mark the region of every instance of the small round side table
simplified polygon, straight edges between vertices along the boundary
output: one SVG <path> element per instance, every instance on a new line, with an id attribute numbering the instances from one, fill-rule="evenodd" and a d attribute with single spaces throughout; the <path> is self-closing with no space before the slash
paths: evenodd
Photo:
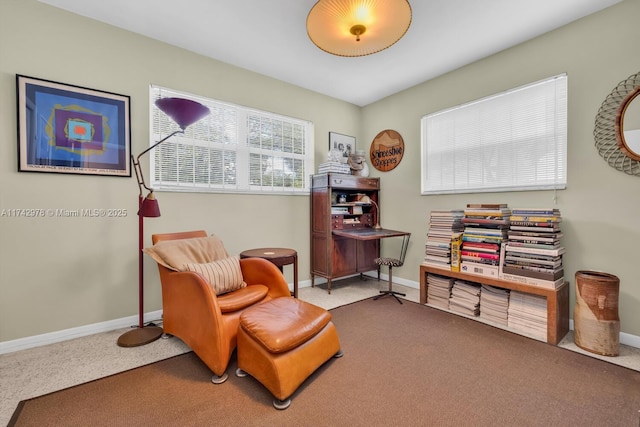
<path id="1" fill-rule="evenodd" d="M 252 257 L 263 258 L 269 261 L 278 267 L 282 272 L 284 264 L 285 265 L 293 264 L 294 284 L 293 297 L 298 298 L 298 258 L 297 253 L 295 250 L 287 248 L 257 248 L 255 249 L 246 250 L 240 253 L 240 258 L 250 258 Z"/>

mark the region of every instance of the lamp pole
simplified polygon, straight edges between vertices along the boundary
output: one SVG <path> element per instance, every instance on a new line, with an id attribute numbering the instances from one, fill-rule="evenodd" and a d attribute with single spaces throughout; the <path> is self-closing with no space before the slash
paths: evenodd
<path id="1" fill-rule="evenodd" d="M 177 123 L 180 129 L 172 133 L 144 150 L 135 158 L 131 154 L 131 160 L 139 188 L 138 205 L 138 226 L 139 230 L 138 243 L 138 301 L 139 316 L 138 327 L 123 334 L 118 338 L 117 345 L 124 347 L 131 347 L 144 345 L 156 340 L 162 335 L 163 329 L 152 323 L 144 325 L 144 261 L 143 257 L 144 239 L 144 217 L 160 217 L 160 211 L 152 189 L 146 185 L 140 163 L 140 158 L 160 144 L 177 134 L 184 133 L 186 128 L 211 112 L 207 107 L 195 101 L 179 98 L 162 98 L 155 101 L 156 106 Z M 143 188 L 150 192 L 143 199 Z"/>

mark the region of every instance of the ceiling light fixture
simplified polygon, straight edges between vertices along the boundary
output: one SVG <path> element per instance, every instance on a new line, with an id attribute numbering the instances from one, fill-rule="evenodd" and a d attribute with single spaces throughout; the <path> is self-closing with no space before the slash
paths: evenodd
<path id="1" fill-rule="evenodd" d="M 412 18 L 412 11 L 408 0 L 319 0 L 311 9 L 307 18 L 307 33 L 312 42 L 318 47 L 328 53 L 339 56 L 351 57 L 364 56 L 379 52 L 389 47 L 402 38 L 409 28 Z"/>

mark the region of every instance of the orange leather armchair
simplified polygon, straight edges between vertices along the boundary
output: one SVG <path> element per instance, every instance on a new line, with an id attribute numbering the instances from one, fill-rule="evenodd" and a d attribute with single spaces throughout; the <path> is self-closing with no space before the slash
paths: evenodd
<path id="1" fill-rule="evenodd" d="M 212 382 L 218 384 L 224 382 L 228 377 L 226 370 L 230 359 L 236 347 L 240 314 L 247 308 L 277 297 L 290 296 L 289 287 L 281 271 L 269 261 L 259 258 L 239 259 L 242 274 L 246 287 L 218 296 L 200 274 L 189 271 L 174 271 L 158 263 L 162 292 L 163 314 L 163 328 L 165 333 L 176 336 L 186 343 L 213 372 Z M 154 245 L 160 241 L 207 237 L 207 233 L 203 230 L 195 231 L 151 235 Z"/>

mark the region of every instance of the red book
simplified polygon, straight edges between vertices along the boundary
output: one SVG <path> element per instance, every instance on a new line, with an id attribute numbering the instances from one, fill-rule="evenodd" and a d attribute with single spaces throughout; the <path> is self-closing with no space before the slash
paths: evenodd
<path id="1" fill-rule="evenodd" d="M 462 250 L 461 255 L 469 256 L 488 259 L 495 260 L 499 260 L 500 258 L 499 254 L 486 253 L 482 252 L 476 252 L 472 251 Z"/>
<path id="2" fill-rule="evenodd" d="M 489 252 L 493 251 L 498 252 L 500 248 L 499 244 L 480 242 L 463 242 L 462 249 L 476 250 L 480 250 L 484 252 Z"/>

